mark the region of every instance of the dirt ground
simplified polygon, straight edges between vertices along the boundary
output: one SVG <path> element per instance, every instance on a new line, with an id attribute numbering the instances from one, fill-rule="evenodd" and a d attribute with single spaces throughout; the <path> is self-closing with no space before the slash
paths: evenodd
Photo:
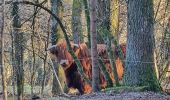
<path id="1" fill-rule="evenodd" d="M 109 92 L 107 93 L 102 92 L 98 93 L 93 93 L 84 95 L 76 96 L 57 96 L 57 97 L 42 99 L 45 100 L 170 100 L 170 95 L 165 94 L 167 93 L 162 93 L 146 92 L 127 92 L 117 93 Z"/>

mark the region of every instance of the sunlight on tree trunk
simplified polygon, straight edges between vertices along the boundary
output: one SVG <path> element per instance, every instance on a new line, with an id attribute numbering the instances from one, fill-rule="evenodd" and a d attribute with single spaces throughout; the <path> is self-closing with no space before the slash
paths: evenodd
<path id="1" fill-rule="evenodd" d="M 119 26 L 119 21 L 118 23 L 119 19 L 119 2 L 118 1 L 120 0 L 111 0 L 110 3 L 111 1 L 110 6 L 110 18 L 111 26 L 110 27 L 111 33 L 117 40 L 118 36 Z"/>
<path id="2" fill-rule="evenodd" d="M 135 0 L 137 1 L 132 0 L 128 0 L 128 33 L 127 40 L 126 63 L 124 71 L 124 78 L 123 80 L 125 85 L 130 86 L 147 86 L 149 90 L 155 91 L 159 91 L 160 89 L 159 84 L 157 80 L 156 75 L 154 71 L 154 40 L 153 13 L 153 0 Z"/>

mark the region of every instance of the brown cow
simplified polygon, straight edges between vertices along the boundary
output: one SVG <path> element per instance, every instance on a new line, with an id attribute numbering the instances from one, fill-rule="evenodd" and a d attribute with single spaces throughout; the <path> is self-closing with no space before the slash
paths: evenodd
<path id="1" fill-rule="evenodd" d="M 77 66 L 74 61 L 71 55 L 68 51 L 67 49 L 67 45 L 65 41 L 62 41 L 60 42 L 56 45 L 52 46 L 49 48 L 48 49 L 49 51 L 57 57 L 57 62 L 58 60 L 59 64 L 61 64 L 64 70 L 66 78 L 66 82 L 69 88 L 77 88 L 81 94 L 88 93 L 90 93 L 88 92 L 92 90 L 91 89 L 90 85 L 89 85 L 82 79 L 81 75 L 78 70 L 77 67 Z M 80 53 L 80 50 L 78 45 L 74 44 L 71 41 L 71 46 L 77 56 L 80 55 L 77 53 Z M 88 52 L 81 52 L 84 56 L 88 56 Z M 84 65 L 86 63 L 82 62 L 80 62 Z M 86 60 L 85 62 L 87 62 Z"/>
<path id="2" fill-rule="evenodd" d="M 66 78 L 67 81 L 66 81 L 69 88 L 77 88 L 81 94 L 88 93 L 92 92 L 91 91 L 91 88 L 83 79 L 78 71 L 77 66 L 74 61 L 67 49 L 67 45 L 65 41 L 62 41 L 56 45 L 49 48 L 49 49 L 51 53 L 56 55 L 58 61 L 63 67 L 65 72 Z M 84 43 L 78 45 L 71 42 L 71 46 L 74 51 L 76 55 L 80 61 L 82 65 L 83 69 L 85 73 L 89 78 L 90 79 L 92 79 L 92 75 L 91 58 L 90 53 L 88 47 L 87 49 L 87 45 Z M 110 64 L 106 53 L 106 46 L 103 44 L 98 44 L 97 47 L 98 55 L 107 60 L 104 61 L 106 68 L 109 73 L 112 80 L 114 81 L 114 78 Z M 116 59 L 117 70 L 119 79 L 122 79 L 123 72 L 123 68 L 120 59 Z M 100 72 L 100 86 L 101 88 L 105 88 L 106 86 L 106 82 L 103 75 Z M 113 45 L 113 50 L 115 50 L 114 46 Z"/>

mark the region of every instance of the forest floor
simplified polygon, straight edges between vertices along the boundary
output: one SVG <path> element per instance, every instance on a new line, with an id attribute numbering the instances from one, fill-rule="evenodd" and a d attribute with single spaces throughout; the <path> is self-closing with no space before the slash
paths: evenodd
<path id="1" fill-rule="evenodd" d="M 129 92 L 115 93 L 110 91 L 110 93 L 106 93 L 102 92 L 98 93 L 94 93 L 83 95 L 75 96 L 77 95 L 71 96 L 58 96 L 50 98 L 46 99 L 48 98 L 40 99 L 43 100 L 170 100 L 170 95 L 165 94 L 167 93 L 162 93 L 146 92 Z"/>
<path id="2" fill-rule="evenodd" d="M 82 95 L 67 95 L 69 94 L 61 95 L 53 97 L 50 96 L 50 91 L 48 94 L 48 92 L 46 93 L 42 96 L 36 95 L 38 96 L 42 99 L 33 99 L 36 100 L 170 100 L 170 90 L 169 88 L 168 94 L 164 92 L 160 92 L 154 93 L 155 92 L 145 91 L 141 92 L 137 91 L 139 89 L 135 90 L 133 87 L 133 90 L 127 89 L 123 90 L 118 88 L 119 89 L 113 89 L 115 90 L 111 89 L 106 91 L 95 93 L 88 94 Z M 33 100 L 31 96 L 29 95 L 31 94 L 28 94 L 24 96 L 24 100 Z M 12 96 L 13 95 L 9 96 L 8 100 L 12 100 Z M 1 94 L 0 96 L 0 100 L 2 100 Z M 28 91 L 29 89 L 26 91 L 24 92 L 31 92 L 29 91 Z"/>

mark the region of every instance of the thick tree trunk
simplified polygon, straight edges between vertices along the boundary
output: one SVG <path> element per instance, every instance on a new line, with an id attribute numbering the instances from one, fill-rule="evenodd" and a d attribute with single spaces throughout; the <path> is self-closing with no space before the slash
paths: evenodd
<path id="1" fill-rule="evenodd" d="M 96 24 L 96 0 L 90 0 L 90 15 L 91 23 L 90 21 L 91 40 L 91 46 L 92 62 L 92 86 L 93 92 L 95 92 L 99 91 L 99 70 L 97 58 L 97 51 L 96 53 L 97 49 L 97 39 Z"/>
<path id="2" fill-rule="evenodd" d="M 79 44 L 77 43 L 83 42 L 82 27 L 81 21 L 82 9 L 81 0 L 73 0 L 73 4 L 72 8 L 73 6 L 72 11 L 72 27 L 73 39 L 74 43 Z"/>
<path id="3" fill-rule="evenodd" d="M 151 0 L 128 0 L 128 31 L 127 42 L 126 61 L 126 65 L 124 71 L 124 84 L 130 86 L 149 86 L 147 87 L 151 90 L 155 90 L 156 91 L 160 89 L 158 84 L 154 70 L 154 37 L 153 30 L 154 32 L 153 21 L 153 1 Z"/>
<path id="4" fill-rule="evenodd" d="M 51 37 L 52 45 L 56 45 L 57 42 L 59 38 L 58 27 L 57 29 L 58 25 L 58 24 L 54 17 L 52 17 L 51 20 Z M 62 91 L 58 81 L 57 80 L 55 74 L 53 74 L 53 79 L 52 94 L 54 95 L 58 94 L 62 94 L 63 91 Z M 59 8 L 59 3 L 61 3 L 60 0 L 51 0 L 51 11 L 55 14 L 59 15 L 59 10 L 62 10 L 60 9 Z M 57 62 L 53 59 L 52 60 L 52 61 L 55 71 L 58 77 L 60 75 L 58 74 L 59 72 L 59 66 Z M 61 8 L 61 5 L 60 6 Z"/>
<path id="5" fill-rule="evenodd" d="M 13 4 L 13 9 L 12 13 L 13 21 L 13 34 L 14 38 L 15 54 L 15 65 L 17 68 L 16 72 L 17 82 L 17 86 L 18 100 L 22 100 L 23 98 L 23 92 L 24 78 L 23 63 L 23 50 L 24 52 L 23 43 L 24 43 L 23 38 L 23 33 L 20 32 L 21 25 L 20 24 L 18 12 L 19 6 L 18 8 L 18 4 L 14 3 Z"/>
<path id="6" fill-rule="evenodd" d="M 2 6 L 1 10 L 3 11 L 1 12 L 2 14 L 0 21 L 0 49 L 1 47 L 0 52 L 0 68 L 2 77 L 2 81 L 3 95 L 3 99 L 6 100 L 8 99 L 7 92 L 7 86 L 5 74 L 4 58 L 4 26 L 5 22 L 4 24 L 5 12 L 5 0 L 2 0 L 3 5 Z"/>

